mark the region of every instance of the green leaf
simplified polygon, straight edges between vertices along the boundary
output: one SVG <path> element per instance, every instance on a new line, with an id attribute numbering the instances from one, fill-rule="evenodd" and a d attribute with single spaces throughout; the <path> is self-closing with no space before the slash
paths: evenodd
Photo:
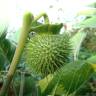
<path id="1" fill-rule="evenodd" d="M 96 26 L 96 16 L 92 16 L 92 17 L 83 21 L 78 24 L 76 24 L 77 27 L 82 28 L 90 27 L 95 28 Z"/>
<path id="2" fill-rule="evenodd" d="M 73 54 L 74 60 L 78 59 L 79 52 L 83 41 L 85 38 L 87 34 L 87 33 L 82 31 L 81 29 L 80 31 L 75 34 L 70 40 L 71 43 L 72 41 L 73 50 Z"/>
<path id="3" fill-rule="evenodd" d="M 3 41 L 3 45 L 1 46 L 4 52 L 10 62 L 11 62 L 12 59 L 16 48 L 16 45 L 12 43 L 12 42 L 7 39 L 6 39 L 4 40 Z M 4 47 L 2 47 L 2 46 L 3 46 Z"/>
<path id="4" fill-rule="evenodd" d="M 43 79 L 41 79 L 38 83 L 39 87 L 40 85 L 41 92 L 45 92 L 44 91 L 47 87 L 51 80 L 52 80 L 53 76 L 51 73 L 50 75 L 49 75 Z"/>
<path id="5" fill-rule="evenodd" d="M 96 64 L 96 55 L 89 57 L 86 61 L 90 64 Z"/>
<path id="6" fill-rule="evenodd" d="M 92 56 L 85 61 L 88 62 L 90 64 L 92 64 L 94 70 L 96 73 L 96 55 Z"/>
<path id="7" fill-rule="evenodd" d="M 6 29 L 2 32 L 2 34 L 0 35 L 0 49 L 2 52 L 1 52 L 1 55 L 2 57 L 0 59 L 2 58 L 2 60 L 0 60 L 0 61 L 5 60 L 1 64 L 5 65 L 4 64 L 9 64 L 9 62 L 11 62 L 12 59 L 15 51 L 16 45 L 13 44 L 9 39 L 6 38 L 6 35 L 7 35 L 7 29 Z M 5 62 L 5 61 L 7 61 Z M 4 58 L 3 58 L 4 57 Z M 6 63 L 7 62 L 7 63 Z"/>
<path id="8" fill-rule="evenodd" d="M 48 33 L 50 34 L 50 33 L 54 34 L 58 34 L 63 26 L 62 22 L 61 24 L 43 24 L 38 26 L 32 27 L 31 27 L 30 31 L 34 31 L 40 33 L 38 34 L 46 33 L 44 34 Z"/>
<path id="9" fill-rule="evenodd" d="M 66 96 L 69 94 L 70 94 L 76 91 L 77 90 L 87 81 L 94 71 L 93 72 L 93 67 L 89 64 L 84 62 L 78 61 L 76 61 L 76 62 L 68 64 L 63 67 L 59 70 L 58 71 L 54 76 L 50 83 L 49 83 L 47 87 L 43 93 L 42 96 L 45 96 L 47 94 L 51 94 L 54 89 L 57 85 L 60 86 L 58 85 L 62 85 L 64 90 L 63 90 L 66 94 Z M 57 92 L 56 88 L 55 90 L 55 94 Z M 60 93 L 59 93 L 59 96 L 63 95 Z"/>
<path id="10" fill-rule="evenodd" d="M 0 71 L 3 70 L 6 63 L 9 63 L 6 57 L 1 48 L 0 49 Z"/>

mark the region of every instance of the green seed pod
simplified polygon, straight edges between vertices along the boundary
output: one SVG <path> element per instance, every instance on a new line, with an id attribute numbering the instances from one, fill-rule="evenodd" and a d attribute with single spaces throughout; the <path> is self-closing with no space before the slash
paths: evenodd
<path id="1" fill-rule="evenodd" d="M 26 61 L 30 68 L 31 69 L 38 73 L 45 75 L 47 75 L 51 73 L 55 73 L 53 72 L 59 69 L 58 68 L 62 67 L 68 60 L 69 55 L 71 50 L 70 50 L 71 48 L 70 47 L 69 36 L 67 34 L 63 35 L 51 35 L 45 34 L 47 35 L 41 34 L 43 35 L 37 35 L 30 39 L 26 47 L 26 52 L 25 50 L 26 56 Z"/>

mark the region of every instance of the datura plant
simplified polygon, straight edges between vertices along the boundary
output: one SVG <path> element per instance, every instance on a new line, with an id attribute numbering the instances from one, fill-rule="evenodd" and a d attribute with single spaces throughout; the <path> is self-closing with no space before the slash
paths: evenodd
<path id="1" fill-rule="evenodd" d="M 13 58 L 9 68 L 1 89 L 0 92 L 0 96 L 6 96 L 7 94 L 7 92 L 10 87 L 11 81 L 15 79 L 13 79 L 14 76 L 17 71 L 17 66 L 20 62 L 21 58 L 25 59 L 24 60 L 24 65 L 25 63 L 27 67 L 29 72 L 31 72 L 30 75 L 25 73 L 21 72 L 23 74 L 21 79 L 21 84 L 20 89 L 19 96 L 45 96 L 49 95 L 54 96 L 68 96 L 73 93 L 80 88 L 83 83 L 88 80 L 96 68 L 94 67 L 95 65 L 90 59 L 86 61 L 87 60 L 83 60 L 82 62 L 77 60 L 77 57 L 75 60 L 73 59 L 74 55 L 72 54 L 78 54 L 76 53 L 80 50 L 79 49 L 76 45 L 79 41 L 79 47 L 80 47 L 82 42 L 86 35 L 80 35 L 83 34 L 82 32 L 77 36 L 70 37 L 68 33 L 66 33 L 60 34 L 60 31 L 63 26 L 63 24 L 62 23 L 58 24 L 50 24 L 47 14 L 43 13 L 38 16 L 34 18 L 34 16 L 29 12 L 24 15 L 23 22 L 22 26 L 21 31 L 20 39 L 16 48 Z M 31 93 L 29 93 L 26 95 L 22 94 L 24 93 L 24 80 L 27 80 L 23 78 L 25 75 L 30 76 L 35 79 L 32 79 L 33 83 L 31 88 L 30 86 L 29 89 L 32 88 Z M 39 19 L 43 16 L 44 18 L 44 24 L 40 23 L 38 23 L 38 19 Z M 34 72 L 37 77 L 41 76 L 40 77 L 37 81 L 33 75 Z M 33 93 L 33 90 L 37 88 L 40 89 L 40 95 L 36 89 Z M 77 50 L 77 51 L 73 52 L 74 48 Z M 31 85 L 31 83 L 27 82 L 29 85 Z M 78 41 L 78 36 L 80 37 Z M 37 92 L 36 95 L 34 92 Z M 36 80 L 35 82 L 34 84 L 34 80 Z M 84 38 L 81 37 L 84 36 Z M 74 46 L 75 46 L 77 47 L 75 48 Z M 96 63 L 95 60 L 94 63 Z M 18 83 L 19 85 L 20 83 L 20 82 Z M 19 89 L 17 88 L 16 88 L 17 90 Z M 44 81 L 43 83 L 41 82 Z"/>
<path id="2" fill-rule="evenodd" d="M 55 24 L 53 25 L 49 24 L 49 20 L 47 15 L 45 13 L 41 14 L 35 18 L 34 17 L 30 12 L 28 13 L 26 13 L 23 20 L 23 23 L 21 31 L 21 36 L 15 52 L 14 56 L 12 61 L 8 72 L 6 76 L 6 79 L 1 90 L 0 95 L 1 96 L 5 96 L 5 95 L 10 84 L 16 70 L 17 65 L 19 62 L 21 56 L 23 52 L 24 48 L 25 45 L 28 37 L 28 34 L 31 32 L 29 31 L 33 31 L 41 33 L 46 32 L 44 33 L 49 33 L 49 32 L 53 34 L 54 33 L 55 35 L 55 32 L 58 33 L 62 27 L 64 25 L 60 24 Z M 43 16 L 45 21 L 45 25 L 42 25 L 37 22 L 38 19 L 42 17 Z M 54 40 L 53 36 L 49 37 L 51 36 L 47 36 L 51 39 L 52 38 L 53 40 L 51 41 L 55 41 Z M 49 68 L 47 68 L 48 74 L 49 72 Z M 51 44 L 47 46 L 50 47 L 50 45 L 53 45 Z M 41 30 L 42 30 L 42 32 L 38 32 Z M 45 68 L 42 70 L 45 71 Z M 48 39 L 47 44 L 49 41 Z M 49 64 L 50 65 L 46 67 L 48 67 L 51 65 Z M 48 60 L 50 58 L 49 56 Z M 39 63 L 35 64 L 37 65 Z M 38 67 L 40 65 L 36 66 Z M 48 61 L 47 58 L 46 60 Z M 42 62 L 41 65 L 42 67 Z M 62 41 L 61 43 L 63 43 Z M 56 43 L 55 45 L 57 45 Z M 53 65 L 52 67 L 54 67 Z M 38 44 L 38 41 L 37 42 Z M 34 52 L 35 54 L 35 51 Z M 44 60 L 43 61 L 44 63 Z"/>

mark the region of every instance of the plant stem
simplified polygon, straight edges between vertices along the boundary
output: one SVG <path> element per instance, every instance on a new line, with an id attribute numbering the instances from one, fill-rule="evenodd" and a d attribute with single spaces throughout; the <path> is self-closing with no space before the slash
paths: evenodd
<path id="1" fill-rule="evenodd" d="M 7 92 L 7 90 L 9 87 L 13 77 L 16 70 L 16 68 L 21 56 L 26 42 L 27 36 L 29 32 L 31 26 L 32 20 L 32 14 L 30 13 L 26 13 L 24 16 L 23 20 L 23 24 L 21 32 L 21 35 L 19 40 L 18 45 L 17 47 L 12 61 L 8 72 L 6 78 L 5 82 L 4 82 L 0 92 L 0 96 L 5 96 Z"/>
<path id="2" fill-rule="evenodd" d="M 25 79 L 25 72 L 21 72 L 21 80 L 20 87 L 19 96 L 23 96 L 24 92 Z"/>
<path id="3" fill-rule="evenodd" d="M 43 16 L 44 17 L 44 21 L 46 22 L 43 23 L 48 24 L 49 24 L 49 19 L 47 14 L 45 13 L 41 13 L 39 16 L 35 17 L 34 21 L 32 23 L 36 22 L 38 20 Z"/>

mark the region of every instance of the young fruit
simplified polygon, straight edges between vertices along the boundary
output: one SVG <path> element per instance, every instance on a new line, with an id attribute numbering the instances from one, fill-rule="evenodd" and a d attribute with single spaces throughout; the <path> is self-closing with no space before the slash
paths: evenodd
<path id="1" fill-rule="evenodd" d="M 31 38 L 27 44 L 25 54 L 26 52 L 26 61 L 29 66 L 29 68 L 36 72 L 45 75 L 43 76 L 50 74 L 50 73 L 54 73 L 54 71 L 58 70 L 58 68 L 62 67 L 67 61 L 68 63 L 68 58 L 71 50 L 70 46 L 69 37 L 67 34 L 61 35 L 60 34 L 56 35 L 51 35 L 45 34 L 47 35 L 41 34 L 43 35 L 37 35 Z"/>

